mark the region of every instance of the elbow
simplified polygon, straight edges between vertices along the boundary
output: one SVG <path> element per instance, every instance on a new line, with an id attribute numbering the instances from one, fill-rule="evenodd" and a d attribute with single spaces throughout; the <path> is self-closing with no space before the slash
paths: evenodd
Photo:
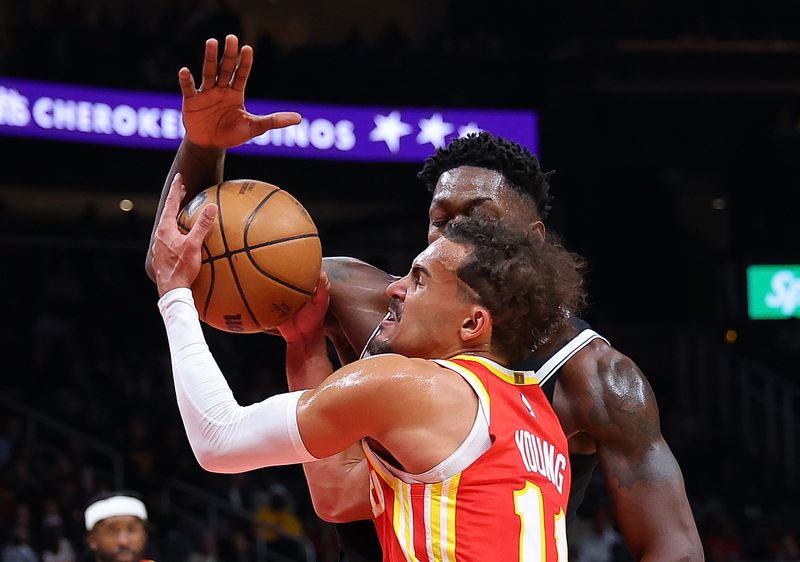
<path id="1" fill-rule="evenodd" d="M 154 282 L 156 281 L 155 274 L 152 263 L 152 256 L 148 251 L 145 261 L 145 271 L 150 280 Z"/>
<path id="2" fill-rule="evenodd" d="M 692 537 L 688 536 L 682 541 L 672 541 L 657 552 L 648 553 L 640 557 L 641 561 L 665 562 L 663 561 L 678 562 L 703 562 L 705 558 L 704 550 L 698 536 Z"/>
<path id="3" fill-rule="evenodd" d="M 699 534 L 695 525 L 691 524 L 685 529 L 682 540 L 677 545 L 673 545 L 675 548 L 673 552 L 675 551 L 674 560 L 682 562 L 701 562 L 705 560 L 705 555 L 702 543 L 700 539 Z"/>
<path id="4" fill-rule="evenodd" d="M 361 518 L 356 516 L 351 509 L 338 503 L 327 501 L 321 503 L 314 499 L 313 504 L 316 513 L 324 522 L 338 524 L 352 522 Z"/>
<path id="5" fill-rule="evenodd" d="M 239 472 L 232 464 L 230 457 L 223 452 L 207 444 L 201 444 L 191 443 L 192 449 L 196 459 L 201 468 L 208 472 L 222 474 L 231 474 Z"/>
<path id="6" fill-rule="evenodd" d="M 701 562 L 705 560 L 704 551 L 700 542 L 699 538 L 695 541 L 690 541 L 690 543 L 686 545 L 678 560 L 682 562 Z"/>
<path id="7" fill-rule="evenodd" d="M 335 489 L 329 488 L 321 489 L 310 486 L 311 497 L 315 513 L 324 521 L 330 523 L 345 523 L 360 520 L 371 518 L 371 508 L 365 498 L 341 488 Z"/>

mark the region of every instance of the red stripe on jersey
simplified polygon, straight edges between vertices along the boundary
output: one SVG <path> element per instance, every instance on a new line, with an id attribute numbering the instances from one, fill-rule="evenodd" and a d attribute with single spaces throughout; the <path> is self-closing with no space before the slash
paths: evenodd
<path id="1" fill-rule="evenodd" d="M 383 548 L 385 562 L 417 561 L 422 562 L 484 562 L 488 560 L 520 560 L 526 562 L 566 562 L 565 517 L 570 481 L 567 441 L 555 414 L 538 385 L 513 383 L 490 363 L 466 356 L 461 356 L 449 362 L 455 371 L 462 367 L 475 375 L 487 393 L 490 410 L 489 431 L 493 445 L 466 469 L 444 482 L 429 484 L 409 484 L 392 475 L 383 463 L 367 449 L 367 457 L 374 474 L 372 481 L 381 491 L 373 490 L 373 504 L 381 502 L 375 497 L 382 497 L 382 505 L 374 506 L 376 528 Z"/>

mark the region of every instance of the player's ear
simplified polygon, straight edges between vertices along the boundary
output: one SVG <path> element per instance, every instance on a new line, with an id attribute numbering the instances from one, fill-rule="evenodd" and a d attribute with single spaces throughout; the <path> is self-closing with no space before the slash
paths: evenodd
<path id="1" fill-rule="evenodd" d="M 490 341 L 491 335 L 491 316 L 489 310 L 482 306 L 474 305 L 469 309 L 469 315 L 463 321 L 460 329 L 460 333 L 462 341 L 472 343 L 479 341 Z"/>
<path id="2" fill-rule="evenodd" d="M 536 233 L 544 241 L 546 234 L 546 229 L 544 223 L 540 220 L 536 220 L 535 222 L 531 223 L 530 227 L 531 231 Z"/>

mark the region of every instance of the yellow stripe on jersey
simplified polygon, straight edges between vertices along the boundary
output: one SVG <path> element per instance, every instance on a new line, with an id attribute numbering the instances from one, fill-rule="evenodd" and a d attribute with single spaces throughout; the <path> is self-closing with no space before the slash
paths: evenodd
<path id="1" fill-rule="evenodd" d="M 447 556 L 446 560 L 455 562 L 456 558 L 456 503 L 458 488 L 460 480 L 460 472 L 450 479 L 450 483 L 448 491 L 447 502 L 447 550 L 446 548 Z"/>
<path id="2" fill-rule="evenodd" d="M 413 523 L 414 519 L 413 506 L 411 498 L 411 485 L 398 480 L 399 487 L 403 497 L 403 509 L 405 533 L 405 543 L 402 545 L 407 557 L 411 562 L 419 562 L 415 552 L 414 539 L 414 527 Z"/>
<path id="3" fill-rule="evenodd" d="M 423 521 L 425 526 L 426 546 L 427 553 L 432 562 L 456 562 L 456 518 L 457 496 L 461 472 L 444 481 L 425 485 L 425 492 Z M 414 515 L 411 495 L 412 485 L 404 482 L 386 470 L 377 456 L 365 445 L 364 450 L 371 466 L 394 492 L 394 501 L 392 519 L 393 530 L 407 562 L 419 562 L 414 546 Z M 457 364 L 452 367 L 462 369 Z M 483 389 L 482 383 L 479 388 Z"/>
<path id="4" fill-rule="evenodd" d="M 423 522 L 425 533 L 425 545 L 427 558 L 428 562 L 433 562 L 434 558 L 433 550 L 432 533 L 431 510 L 431 496 L 432 484 L 426 484 L 424 488 L 423 511 Z"/>
<path id="5" fill-rule="evenodd" d="M 394 493 L 393 518 L 393 522 L 392 526 L 396 537 L 407 562 L 412 562 L 408 555 L 407 542 L 408 541 L 406 524 L 407 520 L 407 515 L 405 507 L 405 498 L 402 489 L 402 483 L 398 480 L 394 478 L 394 482 L 387 481 Z"/>
<path id="6" fill-rule="evenodd" d="M 539 385 L 539 380 L 534 371 L 513 371 L 501 368 L 493 362 L 479 356 L 465 355 L 460 355 L 452 359 L 464 360 L 478 363 L 485 367 L 488 371 L 508 383 L 519 386 L 532 385 Z"/>
<path id="7" fill-rule="evenodd" d="M 430 509 L 430 514 L 431 538 L 433 554 L 433 561 L 438 562 L 443 561 L 442 548 L 441 524 L 442 496 L 443 482 L 430 485 L 431 494 Z"/>

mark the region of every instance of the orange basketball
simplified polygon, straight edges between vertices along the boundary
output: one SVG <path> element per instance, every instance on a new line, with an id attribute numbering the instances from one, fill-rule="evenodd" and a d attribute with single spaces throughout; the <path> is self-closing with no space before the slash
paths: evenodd
<path id="1" fill-rule="evenodd" d="M 177 220 L 182 231 L 188 232 L 206 203 L 215 203 L 219 208 L 218 218 L 203 241 L 201 271 L 191 288 L 200 319 L 209 325 L 227 332 L 250 333 L 272 329 L 294 313 L 309 300 L 318 281 L 322 263 L 321 246 L 316 226 L 307 211 L 292 195 L 276 186 L 256 180 L 243 179 L 227 181 L 202 191 L 183 209 Z"/>

